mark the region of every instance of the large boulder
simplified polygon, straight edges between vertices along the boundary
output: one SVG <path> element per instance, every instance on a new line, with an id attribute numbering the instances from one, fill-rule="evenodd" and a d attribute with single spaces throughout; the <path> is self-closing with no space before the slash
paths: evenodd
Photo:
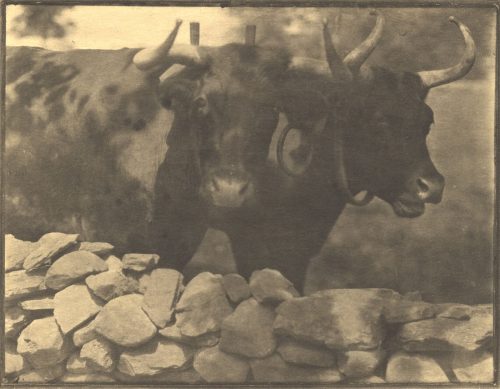
<path id="1" fill-rule="evenodd" d="M 115 382 L 115 379 L 111 376 L 107 374 L 103 373 L 96 372 L 78 373 L 73 373 L 69 372 L 60 378 L 60 382 L 65 383 L 80 383 L 78 384 L 87 383 L 97 384 L 100 383 L 108 383 Z"/>
<path id="2" fill-rule="evenodd" d="M 222 285 L 222 276 L 205 272 L 199 274 L 191 280 L 185 289 L 176 307 L 176 324 L 180 329 L 182 334 L 193 337 L 202 335 L 211 332 L 219 331 L 222 322 L 233 310 L 226 297 L 225 291 Z"/>
<path id="3" fill-rule="evenodd" d="M 20 302 L 19 305 L 23 310 L 28 311 L 50 311 L 54 310 L 54 302 L 53 298 L 49 296 L 50 297 L 40 297 L 27 300 Z"/>
<path id="4" fill-rule="evenodd" d="M 80 357 L 85 360 L 87 365 L 94 370 L 105 372 L 113 372 L 116 363 L 115 358 L 115 350 L 112 344 L 104 338 L 98 337 L 83 345 L 80 352 Z"/>
<path id="5" fill-rule="evenodd" d="M 40 269 L 38 270 L 29 272 L 22 270 L 13 271 L 5 274 L 5 302 L 9 303 L 9 302 L 30 297 L 42 295 L 46 291 L 45 278 L 46 269 Z"/>
<path id="6" fill-rule="evenodd" d="M 67 234 L 56 232 L 52 232 L 42 236 L 37 243 L 38 247 L 27 256 L 24 261 L 23 266 L 24 270 L 31 270 L 49 263 L 70 248 L 74 246 L 78 243 L 79 238 L 79 234 Z"/>
<path id="7" fill-rule="evenodd" d="M 249 373 L 250 367 L 246 359 L 220 351 L 220 347 L 216 346 L 214 347 L 206 348 L 201 350 L 195 355 L 193 363 L 194 368 L 204 380 L 210 383 L 244 383 Z"/>
<path id="8" fill-rule="evenodd" d="M 337 356 L 338 368 L 341 373 L 350 378 L 358 378 L 372 375 L 377 367 L 381 364 L 384 359 L 386 354 L 384 350 L 380 349 L 374 349 L 376 350 L 364 351 L 356 350 L 341 352 Z"/>
<path id="9" fill-rule="evenodd" d="M 54 381 L 60 377 L 65 373 L 64 364 L 57 364 L 33 370 L 27 371 L 19 376 L 18 383 L 22 384 L 37 383 L 48 383 Z"/>
<path id="10" fill-rule="evenodd" d="M 150 376 L 159 374 L 166 370 L 184 369 L 192 359 L 193 355 L 193 350 L 188 346 L 178 344 L 169 340 L 160 338 L 138 348 L 128 351 L 123 352 L 120 356 L 118 366 L 118 370 L 122 373 L 129 376 Z"/>
<path id="11" fill-rule="evenodd" d="M 404 349 L 408 351 L 435 351 L 458 350 L 466 350 L 473 351 L 483 346 L 491 344 L 493 339 L 493 320 L 492 307 L 481 307 L 483 306 L 472 309 L 470 320 L 459 320 L 442 317 L 410 323 L 404 324 L 398 334 L 398 339 L 402 344 Z"/>
<path id="12" fill-rule="evenodd" d="M 138 294 L 130 294 L 113 299 L 105 305 L 96 317 L 94 327 L 95 331 L 116 344 L 126 347 L 135 347 L 143 344 L 150 340 L 158 330 L 141 308 L 143 296 Z"/>
<path id="13" fill-rule="evenodd" d="M 134 253 L 130 253 L 123 256 L 122 261 L 124 269 L 133 270 L 131 271 L 141 272 L 146 271 L 151 269 L 158 264 L 159 260 L 159 256 L 156 254 L 146 254 Z"/>
<path id="14" fill-rule="evenodd" d="M 474 383 L 478 384 L 483 383 L 494 383 L 494 369 L 495 365 L 492 353 L 483 351 L 481 352 L 475 352 L 453 353 L 453 359 L 451 365 L 452 370 L 459 381 L 465 383 Z"/>
<path id="15" fill-rule="evenodd" d="M 333 351 L 323 346 L 314 345 L 306 342 L 302 342 L 292 339 L 282 339 L 277 347 L 277 351 L 283 359 L 287 362 L 300 365 L 306 365 L 320 367 L 332 367 L 336 366 L 336 357 Z"/>
<path id="16" fill-rule="evenodd" d="M 383 306 L 381 300 L 391 297 L 395 292 L 383 289 L 334 289 L 319 292 L 307 297 L 297 298 L 283 302 L 276 310 L 277 314 L 274 327 L 276 333 L 290 336 L 300 340 L 304 340 L 319 344 L 323 344 L 329 348 L 335 349 L 368 350 L 379 347 L 385 336 L 385 331 L 382 318 Z"/>
<path id="17" fill-rule="evenodd" d="M 5 247 L 4 245 L 5 254 L 4 259 L 5 257 L 5 272 L 8 272 L 22 269 L 24 261 L 29 254 L 38 248 L 38 243 L 36 242 L 18 240 L 12 234 L 6 234 L 5 237 Z"/>
<path id="18" fill-rule="evenodd" d="M 101 310 L 102 302 L 90 293 L 86 285 L 76 284 L 78 285 L 72 285 L 56 293 L 54 300 L 54 316 L 61 329 L 64 334 L 68 333 L 95 316 Z"/>
<path id="19" fill-rule="evenodd" d="M 159 330 L 159 334 L 164 337 L 173 341 L 183 343 L 197 347 L 210 347 L 215 345 L 219 343 L 220 332 L 215 332 L 208 333 L 195 337 L 191 337 L 183 335 L 177 325 L 173 324 Z"/>
<path id="20" fill-rule="evenodd" d="M 104 242 L 81 242 L 78 246 L 78 250 L 90 252 L 99 256 L 100 257 L 104 258 L 108 256 L 112 251 L 114 248 L 114 246 L 108 243 Z"/>
<path id="21" fill-rule="evenodd" d="M 227 352 L 237 354 L 249 357 L 256 357 L 260 358 L 272 354 L 276 348 L 277 342 L 273 332 L 273 323 L 275 318 L 275 314 L 273 309 L 258 303 L 255 299 L 251 298 L 240 303 L 234 312 L 223 321 L 220 342 L 220 350 Z"/>
<path id="22" fill-rule="evenodd" d="M 16 338 L 21 331 L 29 322 L 29 316 L 27 312 L 18 307 L 14 306 L 5 309 L 5 316 L 4 329 L 6 338 L 10 338 L 11 339 Z"/>
<path id="23" fill-rule="evenodd" d="M 48 317 L 35 320 L 22 331 L 18 339 L 17 351 L 24 356 L 33 367 L 40 368 L 55 365 L 65 360 L 72 350 L 72 343 L 66 339 L 58 326 L 54 317 Z"/>
<path id="24" fill-rule="evenodd" d="M 448 383 L 449 381 L 447 376 L 436 360 L 429 356 L 418 354 L 408 354 L 404 352 L 397 352 L 390 357 L 387 364 L 385 380 L 389 383 L 399 383 L 403 384 L 418 383 Z"/>
<path id="25" fill-rule="evenodd" d="M 238 303 L 244 300 L 250 298 L 251 294 L 249 286 L 246 280 L 240 275 L 235 273 L 231 273 L 223 276 L 222 282 L 229 300 L 233 303 Z"/>
<path id="26" fill-rule="evenodd" d="M 120 296 L 137 292 L 139 287 L 138 283 L 135 279 L 126 276 L 120 271 L 107 271 L 95 275 L 91 275 L 86 278 L 85 281 L 88 286 L 96 296 L 98 296 L 104 300 L 109 301 Z"/>
<path id="27" fill-rule="evenodd" d="M 142 304 L 142 308 L 157 327 L 163 328 L 172 320 L 175 306 L 183 289 L 183 275 L 177 271 L 172 269 L 156 269 L 151 272 L 148 284 L 148 287 L 144 294 L 144 299 Z"/>
<path id="28" fill-rule="evenodd" d="M 279 303 L 299 296 L 298 292 L 290 281 L 285 278 L 279 271 L 267 268 L 262 270 L 257 270 L 253 272 L 250 278 L 249 284 L 251 292 L 255 299 L 261 303 Z"/>
<path id="29" fill-rule="evenodd" d="M 28 365 L 25 360 L 23 356 L 17 353 L 16 346 L 15 342 L 9 341 L 5 342 L 5 357 L 4 361 L 5 365 L 5 376 L 14 376 L 19 374 L 28 368 Z"/>
<path id="30" fill-rule="evenodd" d="M 88 275 L 103 272 L 109 269 L 106 264 L 100 257 L 90 252 L 84 251 L 75 251 L 64 255 L 52 264 L 47 272 L 45 282 L 48 287 L 55 290 L 60 290 L 84 278 Z"/>

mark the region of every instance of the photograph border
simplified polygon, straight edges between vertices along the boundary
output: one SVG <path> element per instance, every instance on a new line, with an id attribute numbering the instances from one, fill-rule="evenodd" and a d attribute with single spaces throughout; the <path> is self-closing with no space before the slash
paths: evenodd
<path id="1" fill-rule="evenodd" d="M 493 275 L 494 365 L 494 384 L 482 384 L 457 383 L 449 384 L 359 384 L 355 385 L 335 384 L 216 384 L 139 384 L 110 383 L 88 384 L 15 384 L 2 382 L 5 369 L 5 357 L 4 308 L 0 312 L 2 332 L 0 336 L 0 386 L 16 388 L 31 388 L 43 386 L 56 388 L 73 387 L 134 387 L 149 388 L 162 387 L 175 388 L 191 387 L 195 388 L 206 387 L 215 388 L 274 387 L 297 388 L 364 388 L 368 387 L 417 388 L 428 388 L 445 387 L 449 388 L 490 387 L 500 386 L 500 338 L 500 321 L 498 316 L 500 307 L 499 291 L 500 287 L 500 229 L 499 225 L 500 215 L 499 199 L 500 195 L 499 179 L 500 121 L 499 106 L 500 38 L 500 0 L 437 1 L 433 0 L 364 0 L 360 1 L 338 0 L 101 0 L 0 0 L 1 41 L 0 54 L 1 58 L 0 71 L 1 88 L 0 95 L 0 204 L 0 232 L 3 238 L 5 233 L 3 216 L 5 212 L 4 190 L 5 170 L 4 158 L 5 148 L 5 102 L 6 26 L 7 5 L 45 5 L 98 6 L 190 7 L 266 7 L 299 7 L 392 8 L 485 8 L 494 9 L 496 13 L 496 38 L 495 47 L 496 51 L 495 68 L 494 153 L 494 213 L 492 254 L 493 262 Z M 0 284 L 2 296 L 5 296 L 5 267 L 2 265 Z M 3 263 L 4 253 L 4 239 L 0 239 L 0 249 Z M 2 308 L 5 303 L 2 298 Z"/>

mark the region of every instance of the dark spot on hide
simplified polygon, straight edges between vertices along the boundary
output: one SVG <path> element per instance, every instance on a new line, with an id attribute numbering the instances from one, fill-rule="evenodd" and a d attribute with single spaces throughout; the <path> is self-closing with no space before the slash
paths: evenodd
<path id="1" fill-rule="evenodd" d="M 88 95 L 84 95 L 86 96 L 81 97 L 78 103 L 78 111 L 81 111 L 85 106 L 88 102 L 90 98 L 90 96 Z"/>
<path id="2" fill-rule="evenodd" d="M 105 93 L 110 95 L 114 95 L 118 92 L 119 86 L 116 84 L 111 84 L 104 87 L 104 89 Z"/>
<path id="3" fill-rule="evenodd" d="M 133 124 L 133 128 L 135 131 L 139 131 L 143 129 L 146 125 L 146 121 L 143 119 L 139 119 Z"/>

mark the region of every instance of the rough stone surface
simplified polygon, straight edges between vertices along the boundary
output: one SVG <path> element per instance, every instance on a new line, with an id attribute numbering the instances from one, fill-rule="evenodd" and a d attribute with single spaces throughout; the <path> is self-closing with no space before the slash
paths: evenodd
<path id="1" fill-rule="evenodd" d="M 196 384 L 204 382 L 199 373 L 194 370 L 194 368 L 189 368 L 184 370 L 167 370 L 155 375 L 149 376 L 130 376 L 117 370 L 112 374 L 119 382 L 141 384 L 171 384 L 175 383 L 184 384 Z"/>
<path id="2" fill-rule="evenodd" d="M 224 275 L 222 281 L 228 297 L 230 301 L 234 303 L 238 303 L 244 300 L 249 298 L 251 295 L 250 288 L 246 280 L 241 275 L 234 273 Z"/>
<path id="3" fill-rule="evenodd" d="M 156 254 L 147 254 L 131 253 L 123 255 L 122 261 L 124 269 L 127 269 L 139 272 L 143 272 L 144 271 L 149 270 L 158 264 L 159 260 L 159 256 Z"/>
<path id="4" fill-rule="evenodd" d="M 88 366 L 97 371 L 109 372 L 113 371 L 115 364 L 115 351 L 113 345 L 107 340 L 101 337 L 98 337 L 83 345 L 80 352 L 80 357 L 85 360 Z"/>
<path id="5" fill-rule="evenodd" d="M 185 289 L 176 307 L 176 311 L 177 325 L 180 329 L 182 334 L 188 336 L 198 336 L 206 333 L 219 331 L 222 322 L 233 310 L 228 301 L 221 281 L 222 277 L 206 272 L 199 274 L 191 280 Z"/>
<path id="6" fill-rule="evenodd" d="M 201 376 L 204 380 L 210 383 L 244 383 L 247 377 L 250 369 L 248 362 L 244 359 L 221 351 L 218 346 L 207 348 L 202 350 L 195 355 L 193 364 L 194 368 Z"/>
<path id="7" fill-rule="evenodd" d="M 105 262 L 108 267 L 108 271 L 122 271 L 123 269 L 123 264 L 121 260 L 117 257 L 113 255 L 109 255 L 105 260 Z"/>
<path id="8" fill-rule="evenodd" d="M 62 376 L 65 372 L 64 366 L 61 363 L 56 365 L 50 366 L 26 372 L 20 375 L 18 382 L 21 383 L 46 383 L 51 382 Z"/>
<path id="9" fill-rule="evenodd" d="M 38 243 L 34 242 L 18 240 L 12 234 L 6 234 L 5 237 L 5 247 L 4 245 L 5 253 L 5 272 L 8 272 L 22 269 L 24 261 L 29 254 L 38 248 Z"/>
<path id="10" fill-rule="evenodd" d="M 108 268 L 105 262 L 95 254 L 85 251 L 75 251 L 64 255 L 52 264 L 47 272 L 45 282 L 48 287 L 55 290 L 60 290 L 84 278 L 88 275 L 102 272 L 108 270 Z"/>
<path id="11" fill-rule="evenodd" d="M 20 308 L 13 306 L 15 307 L 5 308 L 5 334 L 6 338 L 16 338 L 23 328 L 28 324 L 29 320 L 27 313 Z"/>
<path id="12" fill-rule="evenodd" d="M 493 319 L 492 310 L 481 307 L 477 307 L 472 310 L 470 320 L 464 321 L 442 317 L 405 324 L 401 329 L 398 335 L 398 339 L 402 344 L 404 349 L 410 351 L 441 351 L 446 350 L 463 349 L 473 351 L 484 345 L 488 345 L 492 342 L 493 332 Z"/>
<path id="13" fill-rule="evenodd" d="M 256 300 L 262 303 L 279 303 L 283 301 L 289 300 L 300 295 L 291 282 L 284 277 L 279 271 L 266 268 L 262 270 L 257 270 L 253 272 L 250 278 L 249 284 L 252 295 L 254 296 Z"/>
<path id="14" fill-rule="evenodd" d="M 62 362 L 70 353 L 72 346 L 64 337 L 56 322 L 54 316 L 41 319 L 35 320 L 26 327 L 21 333 L 18 339 L 17 351 L 25 357 L 32 366 L 39 368 L 50 366 Z"/>
<path id="15" fill-rule="evenodd" d="M 140 293 L 144 294 L 147 290 L 150 280 L 150 273 L 143 273 L 145 274 L 141 274 L 138 278 L 139 286 L 139 293 Z"/>
<path id="16" fill-rule="evenodd" d="M 273 323 L 275 318 L 275 314 L 273 309 L 258 303 L 255 299 L 251 298 L 241 303 L 232 314 L 225 319 L 222 325 L 220 345 L 222 351 L 252 357 L 264 357 L 273 353 L 276 347 L 277 342 L 273 332 Z"/>
<path id="17" fill-rule="evenodd" d="M 473 308 L 471 306 L 462 304 L 454 304 L 446 303 L 444 304 L 440 304 L 436 307 L 438 307 L 438 312 L 437 316 L 440 317 L 453 319 L 460 320 L 469 320 L 473 312 Z"/>
<path id="18" fill-rule="evenodd" d="M 8 302 L 24 298 L 40 295 L 47 289 L 45 283 L 45 277 L 46 269 L 38 269 L 40 270 L 29 272 L 23 270 L 13 271 L 5 274 L 5 301 Z"/>
<path id="19" fill-rule="evenodd" d="M 164 328 L 172 319 L 175 307 L 180 295 L 183 279 L 183 275 L 177 271 L 172 269 L 154 269 L 151 273 L 147 289 L 144 294 L 144 298 L 142 308 L 157 327 Z"/>
<path id="20" fill-rule="evenodd" d="M 403 299 L 390 299 L 385 303 L 383 312 L 386 323 L 404 323 L 426 319 L 434 317 L 437 311 L 436 305 L 420 301 L 415 301 Z"/>
<path id="21" fill-rule="evenodd" d="M 28 366 L 23 356 L 17 353 L 16 346 L 15 342 L 7 341 L 5 344 L 5 375 L 8 376 L 16 375 L 28 368 Z"/>
<path id="22" fill-rule="evenodd" d="M 28 311 L 49 310 L 53 310 L 54 308 L 54 302 L 52 297 L 38 297 L 40 298 L 36 298 L 29 300 L 23 301 L 19 303 L 20 306 L 23 310 Z"/>
<path id="23" fill-rule="evenodd" d="M 178 342 L 187 344 L 198 347 L 208 347 L 215 346 L 219 341 L 220 333 L 208 333 L 201 335 L 197 337 L 190 337 L 183 335 L 177 325 L 173 324 L 166 327 L 158 331 L 160 335 L 168 339 Z"/>
<path id="24" fill-rule="evenodd" d="M 54 233 L 49 233 L 42 236 L 37 243 L 38 247 L 25 258 L 23 265 L 23 269 L 30 270 L 42 266 L 49 263 L 59 255 L 71 247 L 76 245 L 79 239 L 79 234 L 68 234 L 53 232 Z"/>
<path id="25" fill-rule="evenodd" d="M 145 343 L 153 337 L 156 333 L 157 329 L 141 308 L 143 296 L 138 294 L 130 294 L 113 299 L 104 306 L 95 319 L 95 331 L 115 343 L 125 347 L 134 347 Z"/>
<path id="26" fill-rule="evenodd" d="M 388 383 L 445 383 L 449 382 L 446 374 L 435 360 L 428 356 L 416 354 L 408 354 L 404 352 L 398 352 L 389 358 L 386 370 L 386 376 L 385 378 Z"/>
<path id="27" fill-rule="evenodd" d="M 133 350 L 123 352 L 120 357 L 118 365 L 118 370 L 123 373 L 129 376 L 149 376 L 158 374 L 168 369 L 183 369 L 192 360 L 193 354 L 193 350 L 188 346 L 178 344 L 169 340 L 161 338 Z"/>
<path id="28" fill-rule="evenodd" d="M 83 374 L 88 373 L 90 369 L 87 365 L 87 363 L 86 359 L 80 357 L 80 353 L 77 351 L 73 353 L 72 353 L 68 359 L 66 364 L 66 368 L 67 372 L 77 374 Z"/>
<path id="29" fill-rule="evenodd" d="M 337 357 L 337 366 L 341 373 L 348 377 L 358 377 L 369 376 L 373 374 L 376 368 L 380 365 L 386 354 L 382 349 L 375 349 L 377 350 L 363 351 L 357 351 L 359 350 L 340 352 Z"/>
<path id="30" fill-rule="evenodd" d="M 95 295 L 107 301 L 123 295 L 134 293 L 138 291 L 138 282 L 132 278 L 126 276 L 120 271 L 107 271 L 98 274 L 88 276 L 85 281 L 87 285 Z"/>
<path id="31" fill-rule="evenodd" d="M 482 352 L 478 353 L 455 353 L 452 365 L 452 369 L 455 375 L 460 382 L 469 383 L 492 383 L 494 379 L 494 363 L 493 354 L 486 352 Z M 467 355 L 460 355 L 465 354 Z"/>
<path id="32" fill-rule="evenodd" d="M 349 379 L 348 383 L 351 384 L 361 385 L 370 384 L 382 384 L 387 382 L 381 377 L 373 375 L 374 376 L 363 377 L 359 378 Z"/>
<path id="33" fill-rule="evenodd" d="M 321 367 L 331 367 L 336 366 L 336 358 L 334 352 L 321 346 L 316 346 L 311 344 L 290 339 L 283 339 L 278 346 L 277 351 L 283 359 L 287 362 L 302 365 L 307 365 Z"/>
<path id="34" fill-rule="evenodd" d="M 383 289 L 336 289 L 319 292 L 307 297 L 298 298 L 284 302 L 276 309 L 277 317 L 274 323 L 275 333 L 291 336 L 299 340 L 305 340 L 326 345 L 327 347 L 335 349 L 350 349 L 367 350 L 377 348 L 381 343 L 385 335 L 382 323 L 382 311 L 383 307 L 380 303 L 381 298 L 392 296 L 395 292 Z"/>
<path id="35" fill-rule="evenodd" d="M 93 317 L 100 311 L 102 304 L 98 299 L 91 294 L 86 285 L 76 284 L 78 285 L 72 285 L 56 293 L 54 300 L 54 316 L 62 331 L 65 334 L 73 330 Z"/>
<path id="36" fill-rule="evenodd" d="M 254 381 L 265 383 L 333 383 L 341 381 L 343 378 L 342 374 L 335 368 L 304 367 L 286 363 L 278 354 L 274 354 L 268 357 L 257 359 L 252 359 L 250 363 Z"/>
<path id="37" fill-rule="evenodd" d="M 60 381 L 64 383 L 106 383 L 115 382 L 115 379 L 111 376 L 103 373 L 93 372 L 88 372 L 86 373 L 68 373 L 61 377 Z"/>
<path id="38" fill-rule="evenodd" d="M 89 342 L 94 339 L 97 338 L 98 334 L 95 330 L 95 320 L 93 321 L 81 328 L 77 330 L 73 333 L 73 342 L 75 346 L 79 347 L 88 342 Z"/>
<path id="39" fill-rule="evenodd" d="M 109 255 L 112 251 L 114 248 L 114 246 L 108 243 L 104 242 L 81 242 L 78 247 L 78 250 L 90 252 L 97 255 L 101 257 L 105 257 Z"/>

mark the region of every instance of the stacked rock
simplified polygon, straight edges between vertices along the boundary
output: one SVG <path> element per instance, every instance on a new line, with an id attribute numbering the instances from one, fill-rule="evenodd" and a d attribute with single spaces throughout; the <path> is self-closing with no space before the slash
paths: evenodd
<path id="1" fill-rule="evenodd" d="M 114 247 L 106 243 L 80 242 L 78 235 L 52 233 L 44 235 L 38 242 L 23 242 L 7 234 L 5 244 L 5 336 L 5 381 L 24 383 L 92 383 L 115 382 L 144 384 L 165 383 L 385 383 L 427 383 L 460 382 L 487 383 L 493 381 L 493 305 L 430 304 L 422 301 L 418 294 L 402 295 L 389 289 L 332 289 L 301 297 L 293 285 L 276 270 L 266 269 L 255 271 L 248 282 L 238 274 L 216 275 L 207 272 L 201 273 L 185 284 L 182 274 L 172 269 L 160 268 L 157 254 L 131 253 L 119 258 L 111 254 Z"/>

